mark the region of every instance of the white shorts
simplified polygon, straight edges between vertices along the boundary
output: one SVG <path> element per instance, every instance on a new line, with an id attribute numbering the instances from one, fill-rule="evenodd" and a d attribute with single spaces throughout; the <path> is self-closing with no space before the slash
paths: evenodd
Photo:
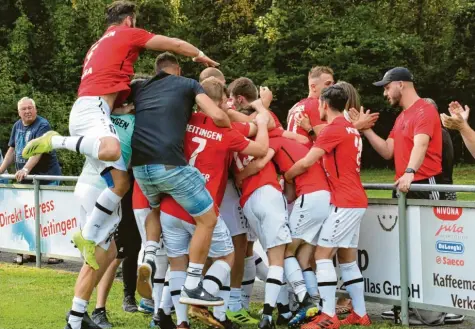
<path id="1" fill-rule="evenodd" d="M 144 249 L 147 240 L 146 235 L 145 223 L 147 215 L 151 212 L 151 208 L 145 208 L 141 209 L 135 209 L 133 210 L 137 225 L 141 237 L 142 245 L 142 249 Z M 166 252 L 163 240 L 163 238 L 161 238 L 159 243 L 159 247 L 156 253 L 157 256 L 166 255 Z"/>
<path id="2" fill-rule="evenodd" d="M 310 244 L 316 246 L 318 241 L 318 237 L 323 223 L 328 216 L 330 211 L 330 192 L 322 190 L 306 194 L 299 196 L 293 204 L 293 208 L 289 218 L 289 223 L 292 239 L 301 239 Z"/>
<path id="3" fill-rule="evenodd" d="M 96 137 L 100 138 L 105 137 L 113 137 L 119 140 L 119 137 L 110 118 L 110 110 L 107 103 L 102 98 L 93 96 L 85 96 L 77 99 L 72 108 L 69 120 L 69 130 L 71 136 L 79 136 Z M 107 168 L 112 167 L 119 170 L 127 171 L 122 155 L 121 158 L 114 162 L 109 162 L 98 160 L 100 159 L 89 158 L 90 163 L 95 167 L 98 173 L 102 173 Z"/>
<path id="4" fill-rule="evenodd" d="M 232 179 L 228 179 L 226 188 L 222 203 L 219 210 L 222 217 L 225 223 L 229 230 L 232 237 L 242 234 L 246 234 L 248 231 L 248 225 L 247 220 L 244 215 L 242 208 L 239 203 L 240 197 L 234 183 Z"/>
<path id="5" fill-rule="evenodd" d="M 289 244 L 292 241 L 288 224 L 288 216 L 286 207 L 287 203 L 282 193 L 272 186 L 266 185 L 255 190 L 246 202 L 244 206 L 244 213 L 248 221 L 252 231 L 256 232 L 263 249 L 266 250 L 281 245 Z"/>
<path id="6" fill-rule="evenodd" d="M 330 208 L 330 214 L 323 224 L 318 241 L 319 246 L 331 248 L 357 248 L 359 237 L 360 224 L 366 210 L 366 208 L 339 208 L 332 205 Z"/>
<path id="7" fill-rule="evenodd" d="M 77 183 L 75 189 L 74 194 L 78 199 L 80 205 L 79 220 L 80 229 L 82 229 L 91 215 L 96 202 L 102 192 L 103 191 L 92 186 L 85 184 Z M 119 204 L 112 214 L 103 224 L 100 229 L 98 241 L 102 241 L 97 245 L 106 250 L 108 250 L 114 234 L 121 220 L 121 208 Z"/>
<path id="8" fill-rule="evenodd" d="M 189 254 L 189 247 L 191 239 L 197 226 L 179 219 L 161 211 L 161 218 L 162 234 L 168 257 L 174 258 Z M 228 229 L 223 220 L 218 215 L 218 220 L 213 232 L 212 240 L 209 252 L 209 257 L 216 258 L 226 256 L 234 252 L 234 249 L 232 239 Z"/>

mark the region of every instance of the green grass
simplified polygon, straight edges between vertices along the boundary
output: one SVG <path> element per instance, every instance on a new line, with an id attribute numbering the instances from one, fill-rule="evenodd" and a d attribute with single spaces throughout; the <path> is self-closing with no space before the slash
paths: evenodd
<path id="1" fill-rule="evenodd" d="M 48 269 L 38 269 L 31 267 L 4 264 L 0 264 L 0 329 L 44 329 L 63 328 L 65 324 L 65 315 L 70 308 L 73 295 L 73 288 L 77 274 L 68 272 Z M 109 318 L 116 329 L 126 329 L 147 328 L 151 317 L 140 313 L 131 314 L 123 312 L 121 308 L 122 298 L 122 283 L 118 281 L 113 284 L 107 307 Z M 256 318 L 258 311 L 262 308 L 262 304 L 253 302 L 251 312 Z M 390 328 L 389 324 L 376 324 L 370 328 Z M 205 328 L 201 324 L 193 323 L 193 328 Z M 92 302 L 89 308 L 90 313 L 95 302 Z M 91 300 L 95 301 L 95 295 Z"/>
<path id="2" fill-rule="evenodd" d="M 394 183 L 394 171 L 389 169 L 370 169 L 368 170 L 362 170 L 361 175 L 363 183 Z M 455 167 L 453 172 L 454 184 L 461 185 L 471 185 L 475 184 L 475 165 L 463 165 Z M 367 191 L 368 197 L 373 198 L 391 198 L 391 191 Z M 475 201 L 475 193 L 458 192 L 457 195 L 459 201 Z"/>

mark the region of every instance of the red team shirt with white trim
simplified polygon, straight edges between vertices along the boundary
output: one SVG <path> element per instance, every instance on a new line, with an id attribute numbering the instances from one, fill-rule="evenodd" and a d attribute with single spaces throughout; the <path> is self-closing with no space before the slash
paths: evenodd
<path id="1" fill-rule="evenodd" d="M 325 127 L 320 133 L 313 146 L 325 150 L 323 158 L 323 166 L 326 172 L 331 193 L 331 204 L 337 207 L 346 208 L 367 208 L 368 202 L 367 197 L 361 182 L 360 174 L 360 170 L 362 147 L 362 140 L 357 129 L 342 116 L 336 118 L 333 122 Z"/>
<path id="2" fill-rule="evenodd" d="M 104 34 L 89 50 L 84 61 L 81 81 L 78 92 L 78 97 L 87 96 L 99 96 L 119 92 L 116 102 L 117 105 L 122 105 L 130 93 L 130 84 L 131 78 L 134 74 L 134 70 L 133 66 L 138 58 L 140 51 L 144 48 L 146 43 L 155 35 L 142 29 L 123 26 L 110 26 Z"/>
<path id="3" fill-rule="evenodd" d="M 248 146 L 250 142 L 241 131 L 247 135 L 249 132 L 249 124 L 233 124 L 233 128 L 225 128 L 217 127 L 210 117 L 201 112 L 193 114 L 187 126 L 184 143 L 184 154 L 190 165 L 196 167 L 202 174 L 206 181 L 206 187 L 214 201 L 216 213 L 219 213 L 218 208 L 222 201 L 224 194 L 228 173 L 228 165 L 232 152 L 241 152 Z M 166 196 L 161 202 L 161 211 L 180 219 L 190 223 L 195 224 L 194 220 L 171 196 Z"/>
<path id="4" fill-rule="evenodd" d="M 287 130 L 304 136 L 311 140 L 311 138 L 306 130 L 297 125 L 296 119 L 300 116 L 304 117 L 305 113 L 309 118 L 312 128 L 317 125 L 324 124 L 327 122 L 320 120 L 319 105 L 319 98 L 310 98 L 310 97 L 301 100 L 290 109 L 287 120 L 288 123 Z M 311 141 L 307 146 L 309 149 L 312 145 Z"/>
<path id="5" fill-rule="evenodd" d="M 414 176 L 414 181 L 424 180 L 442 173 L 442 130 L 438 111 L 434 106 L 423 99 L 420 99 L 411 106 L 399 114 L 392 130 L 388 138 L 394 139 L 394 155 L 396 179 L 400 178 L 404 173 L 408 165 L 411 153 L 414 146 L 414 136 L 418 134 L 426 134 L 431 138 L 422 164 Z"/>
<path id="6" fill-rule="evenodd" d="M 276 164 L 281 173 L 288 171 L 296 162 L 305 157 L 309 150 L 305 146 L 287 138 L 281 137 L 269 139 L 269 147 L 275 151 L 272 161 Z M 320 163 L 316 163 L 302 174 L 296 177 L 295 178 L 296 195 L 298 196 L 322 190 L 330 191 L 324 171 Z"/>

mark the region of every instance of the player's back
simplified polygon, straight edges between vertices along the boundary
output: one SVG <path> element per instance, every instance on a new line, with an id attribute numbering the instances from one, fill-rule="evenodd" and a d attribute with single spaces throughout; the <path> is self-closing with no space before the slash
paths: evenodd
<path id="1" fill-rule="evenodd" d="M 319 99 L 309 97 L 301 100 L 292 107 L 289 111 L 287 121 L 287 130 L 304 136 L 309 137 L 308 132 L 297 124 L 297 119 L 306 115 L 309 117 L 310 123 L 312 127 L 324 123 L 320 118 L 319 109 Z"/>

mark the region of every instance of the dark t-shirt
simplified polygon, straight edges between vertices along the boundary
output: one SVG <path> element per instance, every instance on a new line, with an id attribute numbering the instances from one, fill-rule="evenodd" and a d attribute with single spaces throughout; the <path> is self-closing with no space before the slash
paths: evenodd
<path id="1" fill-rule="evenodd" d="M 445 128 L 442 128 L 442 172 L 443 184 L 453 184 L 452 174 L 453 176 L 454 149 L 450 134 Z"/>
<path id="2" fill-rule="evenodd" d="M 136 81 L 132 85 L 132 95 L 136 111 L 135 128 L 132 139 L 132 166 L 152 164 L 159 164 L 181 166 L 187 165 L 183 149 L 183 142 L 187 123 L 192 113 L 196 95 L 205 92 L 199 83 L 192 79 L 171 75 L 161 71 L 153 78 L 141 81 Z"/>
<path id="3" fill-rule="evenodd" d="M 22 121 L 18 120 L 13 127 L 8 145 L 15 148 L 15 166 L 17 171 L 23 168 L 27 161 L 27 159 L 22 158 L 22 152 L 26 144 L 31 140 L 39 137 L 51 130 L 49 123 L 46 119 L 38 115 L 36 119 L 31 125 L 27 126 L 23 125 Z M 55 151 L 43 154 L 34 168 L 28 168 L 32 170 L 28 174 L 45 175 L 61 175 L 61 169 Z"/>

